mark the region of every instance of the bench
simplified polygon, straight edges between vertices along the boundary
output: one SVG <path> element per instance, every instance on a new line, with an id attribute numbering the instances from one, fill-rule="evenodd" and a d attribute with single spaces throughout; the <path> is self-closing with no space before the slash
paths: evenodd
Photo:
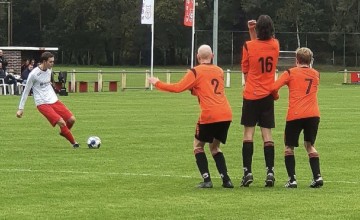
<path id="1" fill-rule="evenodd" d="M 88 92 L 88 84 L 90 83 L 94 83 L 94 92 L 99 92 L 98 89 L 98 81 L 78 81 L 79 85 L 79 92 Z M 113 80 L 110 80 L 106 81 L 101 81 L 104 83 L 109 83 L 109 92 L 117 92 L 118 82 L 121 82 L 119 81 Z"/>

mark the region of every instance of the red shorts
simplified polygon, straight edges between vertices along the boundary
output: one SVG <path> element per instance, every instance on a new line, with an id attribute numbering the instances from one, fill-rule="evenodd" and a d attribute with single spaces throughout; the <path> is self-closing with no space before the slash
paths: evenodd
<path id="1" fill-rule="evenodd" d="M 51 124 L 54 127 L 58 121 L 62 118 L 66 121 L 72 117 L 73 115 L 71 111 L 60 101 L 58 101 L 53 104 L 46 104 L 38 105 L 37 108 L 41 114 L 43 114 Z"/>

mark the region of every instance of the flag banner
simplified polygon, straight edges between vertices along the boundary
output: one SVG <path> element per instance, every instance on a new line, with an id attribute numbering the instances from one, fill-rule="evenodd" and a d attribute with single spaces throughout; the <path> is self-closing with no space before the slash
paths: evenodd
<path id="1" fill-rule="evenodd" d="M 153 24 L 154 18 L 154 0 L 143 0 L 142 8 L 141 19 L 141 24 Z"/>
<path id="2" fill-rule="evenodd" d="M 185 0 L 185 7 L 184 24 L 185 26 L 189 26 L 189 27 L 193 26 L 194 11 L 192 10 L 194 10 L 193 3 L 194 5 L 194 0 Z"/>

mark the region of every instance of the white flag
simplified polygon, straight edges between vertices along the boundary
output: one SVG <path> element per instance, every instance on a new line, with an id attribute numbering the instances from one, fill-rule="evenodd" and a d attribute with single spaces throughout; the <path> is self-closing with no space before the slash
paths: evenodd
<path id="1" fill-rule="evenodd" d="M 142 10 L 141 17 L 141 24 L 153 24 L 154 18 L 154 0 L 143 0 Z"/>

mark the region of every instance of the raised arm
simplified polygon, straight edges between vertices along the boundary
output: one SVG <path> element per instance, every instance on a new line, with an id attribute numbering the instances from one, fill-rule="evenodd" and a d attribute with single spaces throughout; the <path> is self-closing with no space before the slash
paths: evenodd
<path id="1" fill-rule="evenodd" d="M 255 28 L 256 26 L 256 20 L 249 20 L 248 23 L 248 27 L 251 40 L 253 40 L 257 39 L 257 36 Z"/>

